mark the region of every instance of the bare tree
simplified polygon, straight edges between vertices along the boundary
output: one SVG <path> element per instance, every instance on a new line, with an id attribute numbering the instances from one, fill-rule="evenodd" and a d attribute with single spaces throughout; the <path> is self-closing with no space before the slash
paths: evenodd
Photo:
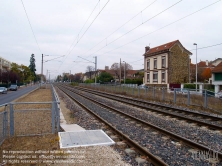
<path id="1" fill-rule="evenodd" d="M 94 67 L 92 66 L 87 66 L 86 71 L 86 75 L 88 75 L 91 80 L 91 78 L 94 72 Z"/>
<path id="2" fill-rule="evenodd" d="M 112 64 L 112 65 L 110 69 L 111 70 L 113 70 L 115 74 L 118 78 L 119 80 L 120 78 L 120 63 L 116 63 Z M 130 64 L 126 63 L 126 66 L 125 65 L 125 63 L 121 63 L 121 75 L 124 76 L 124 66 L 125 66 L 126 76 L 129 70 L 133 70 L 133 68 Z"/>

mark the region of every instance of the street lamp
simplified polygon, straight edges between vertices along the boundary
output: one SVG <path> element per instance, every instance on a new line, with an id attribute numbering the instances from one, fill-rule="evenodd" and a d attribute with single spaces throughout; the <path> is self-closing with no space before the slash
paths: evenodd
<path id="1" fill-rule="evenodd" d="M 197 91 L 197 44 L 195 43 L 192 45 L 196 45 L 196 93 Z"/>
<path id="2" fill-rule="evenodd" d="M 127 62 L 123 61 L 125 63 L 124 66 L 124 83 L 125 85 L 126 73 L 126 63 Z"/>

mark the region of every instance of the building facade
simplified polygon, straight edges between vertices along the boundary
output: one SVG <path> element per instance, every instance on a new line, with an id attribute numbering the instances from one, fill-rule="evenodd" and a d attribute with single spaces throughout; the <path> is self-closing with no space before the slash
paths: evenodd
<path id="1" fill-rule="evenodd" d="M 11 69 L 11 62 L 1 57 L 0 58 L 0 71 L 4 72 Z"/>
<path id="2" fill-rule="evenodd" d="M 171 83 L 177 84 L 189 82 L 190 62 L 190 55 L 192 55 L 193 54 L 183 47 L 179 40 L 176 40 L 153 48 L 147 47 L 145 47 L 144 60 L 144 83 L 149 86 L 149 85 L 160 86 L 166 86 Z"/>

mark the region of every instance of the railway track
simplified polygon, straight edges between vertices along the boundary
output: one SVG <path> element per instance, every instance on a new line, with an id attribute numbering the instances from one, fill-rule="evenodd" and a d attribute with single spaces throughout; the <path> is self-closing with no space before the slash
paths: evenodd
<path id="1" fill-rule="evenodd" d="M 105 120 L 105 122 L 109 124 L 110 127 L 114 127 L 113 131 L 114 130 L 119 134 L 124 134 L 123 138 L 129 142 L 131 141 L 126 139 L 131 139 L 135 140 L 133 145 L 137 150 L 140 146 L 140 153 L 149 157 L 155 165 L 159 165 L 154 162 L 158 162 L 159 156 L 167 164 L 171 165 L 179 162 L 180 164 L 187 160 L 192 163 L 196 161 L 190 155 L 185 159 L 181 158 L 181 153 L 183 157 L 190 153 L 189 151 L 190 147 L 196 148 L 196 149 L 204 151 L 209 151 L 209 147 L 207 147 L 180 136 L 145 121 L 128 114 L 123 111 L 121 111 L 108 105 L 107 103 L 103 104 L 99 101 L 92 99 L 94 96 L 89 97 L 83 92 L 77 91 L 76 89 L 58 86 L 60 88 L 71 97 L 77 99 L 81 98 L 82 102 L 78 101 L 78 103 L 82 105 L 85 109 L 89 109 L 85 105 L 93 105 L 92 113 L 99 118 Z M 156 140 L 158 140 L 159 148 L 163 147 L 163 144 L 168 146 L 164 146 L 164 150 L 158 153 L 152 148 L 151 148 Z M 178 156 L 172 158 L 167 155 L 173 149 Z M 134 133 L 125 131 L 132 127 L 132 131 L 137 131 Z M 98 111 L 93 107 L 98 107 L 103 109 L 103 111 Z M 121 127 L 115 124 L 116 119 L 119 119 L 116 123 L 120 124 L 120 120 L 122 125 Z M 222 154 L 217 152 L 216 152 L 219 158 L 222 158 Z M 144 143 L 148 140 L 155 140 L 151 143 Z M 175 143 L 175 140 L 184 142 L 182 143 Z M 114 120 L 113 118 L 110 122 L 110 117 L 112 117 L 115 116 Z M 137 138 L 138 135 L 146 138 Z M 152 152 L 147 151 L 147 149 L 151 149 Z M 133 123 L 136 126 L 132 126 Z M 167 135 L 167 141 L 165 139 Z M 151 136 L 148 134 L 152 133 Z M 136 136 L 134 135 L 136 132 Z M 180 146 L 179 148 L 176 146 Z M 154 157 L 157 155 L 158 157 Z M 131 144 L 133 143 L 128 143 Z M 179 155 L 179 160 L 178 158 Z M 166 157 L 167 156 L 167 160 Z"/>
<path id="2" fill-rule="evenodd" d="M 58 86 L 59 89 L 61 90 L 68 96 L 73 100 L 76 102 L 83 108 L 87 111 L 94 115 L 97 118 L 111 128 L 111 130 L 115 132 L 115 133 L 119 135 L 119 137 L 120 137 L 126 141 L 128 145 L 135 148 L 141 155 L 148 156 L 149 158 L 149 162 L 150 162 L 154 165 L 161 165 L 166 166 L 169 164 L 167 164 L 162 160 L 159 158 L 155 156 L 143 147 L 138 144 L 138 143 L 131 139 L 126 135 L 120 131 L 118 130 L 111 124 L 106 120 L 97 115 L 96 113 L 87 107 L 81 102 L 77 100 L 76 99 L 73 95 L 73 93 L 70 93 L 70 91 L 66 89 L 62 88 Z"/>
<path id="3" fill-rule="evenodd" d="M 162 114 L 168 116 L 182 120 L 184 120 L 190 123 L 195 123 L 200 126 L 204 126 L 214 130 L 222 130 L 222 117 L 214 116 L 202 113 L 195 112 L 177 108 L 172 107 L 164 105 L 157 104 L 146 101 L 128 97 L 120 95 L 110 94 L 112 93 L 100 92 L 95 90 L 91 90 L 86 88 L 77 88 L 79 89 L 86 92 L 101 96 L 107 98 L 127 104 L 144 109 Z"/>

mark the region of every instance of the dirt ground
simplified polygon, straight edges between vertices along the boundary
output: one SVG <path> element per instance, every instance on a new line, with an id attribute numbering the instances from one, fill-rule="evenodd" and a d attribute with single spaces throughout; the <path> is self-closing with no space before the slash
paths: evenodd
<path id="1" fill-rule="evenodd" d="M 21 166 L 25 165 L 32 166 L 42 165 L 46 166 L 51 165 L 59 165 L 63 166 L 68 165 L 85 165 L 83 166 L 92 165 L 99 165 L 104 166 L 108 165 L 112 166 L 117 165 L 127 165 L 122 160 L 119 154 L 114 151 L 111 147 L 107 146 L 99 147 L 101 146 L 91 147 L 84 147 L 68 149 L 60 149 L 59 144 L 59 139 L 58 134 L 48 134 L 33 136 L 16 136 L 18 134 L 29 134 L 33 133 L 38 134 L 38 132 L 42 133 L 51 130 L 44 130 L 49 127 L 50 119 L 44 110 L 35 112 L 35 109 L 40 109 L 50 108 L 50 105 L 45 104 L 45 105 L 34 104 L 26 106 L 22 104 L 15 106 L 15 109 L 18 109 L 22 111 L 28 109 L 34 109 L 24 115 L 19 115 L 23 113 L 18 112 L 18 115 L 15 116 L 15 136 L 10 138 L 7 138 L 4 142 L 0 147 L 0 165 L 6 165 L 4 166 L 12 165 Z M 15 102 L 47 102 L 52 101 L 51 90 L 49 89 L 38 89 L 27 95 L 19 99 Z M 75 119 L 70 112 L 65 106 L 65 105 L 61 99 L 61 103 L 60 107 L 68 124 L 69 123 L 74 123 Z"/>

